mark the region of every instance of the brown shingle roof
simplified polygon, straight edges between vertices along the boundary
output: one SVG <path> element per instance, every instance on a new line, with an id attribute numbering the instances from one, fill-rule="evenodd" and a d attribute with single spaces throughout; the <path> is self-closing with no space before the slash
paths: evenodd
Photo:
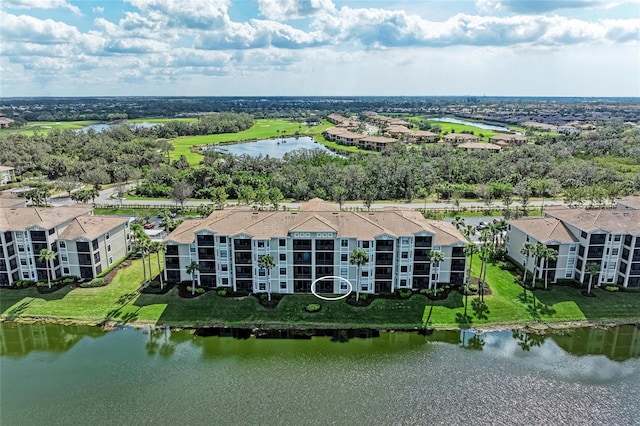
<path id="1" fill-rule="evenodd" d="M 103 235 L 128 221 L 128 219 L 126 218 L 111 216 L 83 216 L 77 218 L 71 222 L 67 228 L 60 234 L 59 239 L 72 240 L 82 237 L 92 240 Z"/>
<path id="2" fill-rule="evenodd" d="M 91 213 L 93 207 L 82 204 L 77 204 L 72 206 L 50 208 L 42 207 L 24 207 L 0 208 L 0 231 L 6 231 L 10 230 L 17 231 L 26 229 L 36 225 L 45 229 L 49 229 L 62 224 L 76 217 L 82 216 Z"/>
<path id="3" fill-rule="evenodd" d="M 553 241 L 564 243 L 578 242 L 578 240 L 564 224 L 558 219 L 546 217 L 548 218 L 529 218 L 513 220 L 509 221 L 509 224 L 521 230 L 542 243 L 547 244 Z"/>
<path id="4" fill-rule="evenodd" d="M 627 196 L 617 201 L 620 205 L 624 206 L 631 209 L 640 210 L 640 197 L 636 196 Z"/>
<path id="5" fill-rule="evenodd" d="M 563 207 L 553 207 L 545 210 L 546 214 L 561 220 L 587 232 L 594 232 L 600 230 L 604 230 L 612 233 L 640 235 L 640 210 L 597 210 L 571 209 Z"/>
<path id="6" fill-rule="evenodd" d="M 457 144 L 457 148 L 466 149 L 475 149 L 490 150 L 494 150 L 498 151 L 501 150 L 501 147 L 497 145 L 491 143 L 471 142 L 465 142 L 458 145 Z"/>
<path id="7" fill-rule="evenodd" d="M 410 210 L 394 209 L 372 212 L 349 212 L 339 211 L 337 205 L 316 199 L 304 204 L 298 212 L 280 211 L 256 211 L 233 209 L 213 212 L 208 218 L 196 221 L 185 221 L 168 236 L 166 240 L 181 243 L 190 243 L 194 241 L 194 232 L 204 229 L 225 235 L 247 234 L 258 239 L 288 236 L 290 232 L 337 232 L 337 237 L 354 238 L 370 240 L 383 234 L 395 236 L 415 234 L 424 231 L 436 235 L 436 244 L 446 245 L 467 242 L 453 225 L 424 219 L 420 212 Z"/>

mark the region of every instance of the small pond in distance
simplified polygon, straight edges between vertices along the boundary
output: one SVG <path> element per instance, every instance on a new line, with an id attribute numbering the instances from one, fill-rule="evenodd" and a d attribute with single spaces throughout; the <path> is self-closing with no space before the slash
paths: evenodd
<path id="1" fill-rule="evenodd" d="M 202 150 L 213 150 L 231 154 L 238 156 L 247 155 L 252 157 L 267 156 L 274 158 L 282 158 L 287 153 L 300 149 L 304 149 L 319 150 L 328 154 L 337 155 L 323 145 L 315 142 L 311 137 L 306 136 L 304 137 L 293 137 L 265 139 L 255 141 L 221 145 L 215 145 L 203 147 Z"/>

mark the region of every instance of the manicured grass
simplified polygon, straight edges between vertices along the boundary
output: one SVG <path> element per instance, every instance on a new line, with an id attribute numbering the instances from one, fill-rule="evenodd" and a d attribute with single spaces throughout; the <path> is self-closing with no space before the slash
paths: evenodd
<path id="1" fill-rule="evenodd" d="M 64 130 L 65 129 L 71 129 L 76 130 L 81 129 L 89 125 L 95 124 L 99 121 L 73 121 L 71 122 L 30 122 L 25 126 L 17 128 L 3 129 L 0 130 L 0 136 L 7 135 L 13 133 L 22 133 L 30 136 L 34 134 L 35 132 L 46 133 L 54 129 Z"/>
<path id="2" fill-rule="evenodd" d="M 609 293 L 595 288 L 596 298 L 584 298 L 577 289 L 566 287 L 553 287 L 550 291 L 535 290 L 535 306 L 530 290 L 525 301 L 522 288 L 515 283 L 513 274 L 489 264 L 487 277 L 493 294 L 485 296 L 486 306 L 478 304 L 478 296 L 468 297 L 467 319 L 464 315 L 464 298 L 460 293 L 453 291 L 446 300 L 434 302 L 421 295 L 414 295 L 408 299 L 376 299 L 368 307 L 353 307 L 343 300 L 332 302 L 319 300 L 312 295 L 286 295 L 275 309 L 268 309 L 259 304 L 255 297 L 229 298 L 219 297 L 216 292 L 208 292 L 194 299 L 184 299 L 178 296 L 176 287 L 164 295 L 139 294 L 138 290 L 142 279 L 141 260 L 136 260 L 129 266 L 120 270 L 112 282 L 107 287 L 87 289 L 69 287 L 48 295 L 41 295 L 33 288 L 22 290 L 0 289 L 0 318 L 73 320 L 94 323 L 110 320 L 125 323 L 162 324 L 180 326 L 292 327 L 296 326 L 339 327 L 411 328 L 420 327 L 448 328 L 462 326 L 515 325 L 538 321 L 547 323 L 584 320 L 601 321 L 625 320 L 640 321 L 640 294 L 622 293 Z M 321 311 L 314 313 L 306 313 L 304 307 L 311 302 L 321 304 Z M 476 257 L 473 267 L 475 276 L 480 270 L 480 261 Z M 157 274 L 155 255 L 152 259 L 153 273 Z"/>
<path id="3" fill-rule="evenodd" d="M 199 164 L 204 157 L 197 152 L 192 152 L 190 147 L 197 146 L 218 144 L 224 142 L 231 142 L 255 140 L 280 136 L 284 130 L 286 136 L 294 136 L 297 131 L 302 136 L 306 135 L 311 136 L 320 134 L 329 126 L 328 122 L 318 126 L 308 127 L 295 122 L 277 119 L 258 119 L 250 129 L 236 133 L 226 133 L 222 134 L 184 137 L 173 139 L 171 142 L 174 147 L 170 154 L 171 160 L 179 159 L 181 155 L 185 156 L 190 165 L 195 166 Z"/>
<path id="4" fill-rule="evenodd" d="M 129 123 L 153 123 L 162 124 L 173 121 L 188 122 L 195 122 L 199 119 L 191 117 L 182 117 L 178 118 L 142 118 L 130 119 L 126 121 Z"/>
<path id="5" fill-rule="evenodd" d="M 471 131 L 475 135 L 479 137 L 480 140 L 487 141 L 490 136 L 497 134 L 494 130 L 483 129 L 474 126 L 454 123 L 450 123 L 441 121 L 433 120 L 427 120 L 430 125 L 439 125 L 443 132 L 453 133 L 451 132 L 455 130 L 455 133 L 461 133 L 464 131 Z M 481 139 L 480 136 L 482 133 L 483 137 Z"/>

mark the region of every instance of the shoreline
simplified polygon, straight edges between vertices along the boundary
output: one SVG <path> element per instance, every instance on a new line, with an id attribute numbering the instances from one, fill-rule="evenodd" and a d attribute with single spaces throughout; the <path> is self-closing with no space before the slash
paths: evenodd
<path id="1" fill-rule="evenodd" d="M 194 324 L 190 325 L 160 324 L 142 321 L 122 322 L 110 320 L 105 320 L 98 322 L 82 319 L 46 317 L 20 317 L 10 319 L 0 318 L 0 323 L 17 324 L 52 324 L 66 326 L 86 326 L 99 327 L 106 331 L 117 329 L 123 327 L 141 328 L 151 326 L 155 328 L 167 327 L 171 329 L 190 330 L 215 329 L 243 329 L 250 330 L 253 335 L 263 331 L 286 330 L 304 331 L 315 330 L 374 330 L 382 332 L 421 332 L 467 330 L 485 332 L 515 330 L 538 334 L 568 331 L 581 328 L 599 328 L 606 329 L 626 325 L 634 325 L 640 328 L 640 320 L 628 319 L 620 319 L 604 321 L 596 320 L 545 322 L 507 323 L 484 324 L 467 328 L 457 326 L 415 327 L 390 327 L 330 324 L 330 323 L 293 324 L 267 323 L 260 324 L 252 323 L 230 325 L 226 324 Z"/>

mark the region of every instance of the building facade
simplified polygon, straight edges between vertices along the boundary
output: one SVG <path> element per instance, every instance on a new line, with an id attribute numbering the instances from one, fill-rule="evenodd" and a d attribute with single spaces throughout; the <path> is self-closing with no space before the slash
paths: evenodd
<path id="1" fill-rule="evenodd" d="M 591 279 L 586 269 L 587 263 L 594 263 L 600 266 L 598 277 L 594 280 L 594 284 L 615 284 L 625 287 L 640 287 L 640 210 L 629 209 L 621 210 L 596 210 L 570 209 L 562 207 L 553 207 L 545 210 L 546 217 L 537 219 L 522 219 L 510 221 L 507 233 L 507 253 L 514 260 L 526 266 L 529 271 L 533 272 L 535 267 L 537 276 L 542 278 L 545 272 L 552 281 L 572 278 L 581 282 Z M 548 269 L 543 272 L 543 265 L 541 261 L 534 265 L 532 258 L 528 260 L 519 252 L 527 241 L 533 244 L 539 242 L 558 251 L 558 259 L 549 263 Z"/>
<path id="2" fill-rule="evenodd" d="M 0 166 L 0 185 L 2 185 L 15 181 L 15 168 L 7 166 Z"/>
<path id="3" fill-rule="evenodd" d="M 12 285 L 19 280 L 47 280 L 47 270 L 53 280 L 62 276 L 74 276 L 91 279 L 115 262 L 126 256 L 130 249 L 128 243 L 128 219 L 122 218 L 92 216 L 92 207 L 84 205 L 49 208 L 32 207 L 0 208 L 0 285 Z M 56 252 L 55 258 L 48 264 L 39 261 L 40 251 L 46 248 Z"/>
<path id="4" fill-rule="evenodd" d="M 224 287 L 254 292 L 309 293 L 314 280 L 322 277 L 335 276 L 345 278 L 354 286 L 359 283 L 361 293 L 391 292 L 400 289 L 414 289 L 431 288 L 437 283 L 461 283 L 465 280 L 466 258 L 463 251 L 467 242 L 451 223 L 425 220 L 419 212 L 395 208 L 372 212 L 341 212 L 338 205 L 315 199 L 303 205 L 299 211 L 255 211 L 239 208 L 213 212 L 207 219 L 186 221 L 166 238 L 165 278 L 174 282 L 192 280 L 186 266 L 196 261 L 200 268 L 194 278 L 200 285 Z M 317 292 L 343 294 L 348 291 L 348 283 L 337 279 L 325 279 L 316 284 Z M 350 263 L 350 254 L 355 248 L 368 252 L 369 261 L 359 269 Z M 273 257 L 276 266 L 270 271 L 258 267 L 260 257 L 268 254 Z M 432 250 L 441 251 L 446 259 L 442 262 L 432 263 L 429 256 Z"/>

